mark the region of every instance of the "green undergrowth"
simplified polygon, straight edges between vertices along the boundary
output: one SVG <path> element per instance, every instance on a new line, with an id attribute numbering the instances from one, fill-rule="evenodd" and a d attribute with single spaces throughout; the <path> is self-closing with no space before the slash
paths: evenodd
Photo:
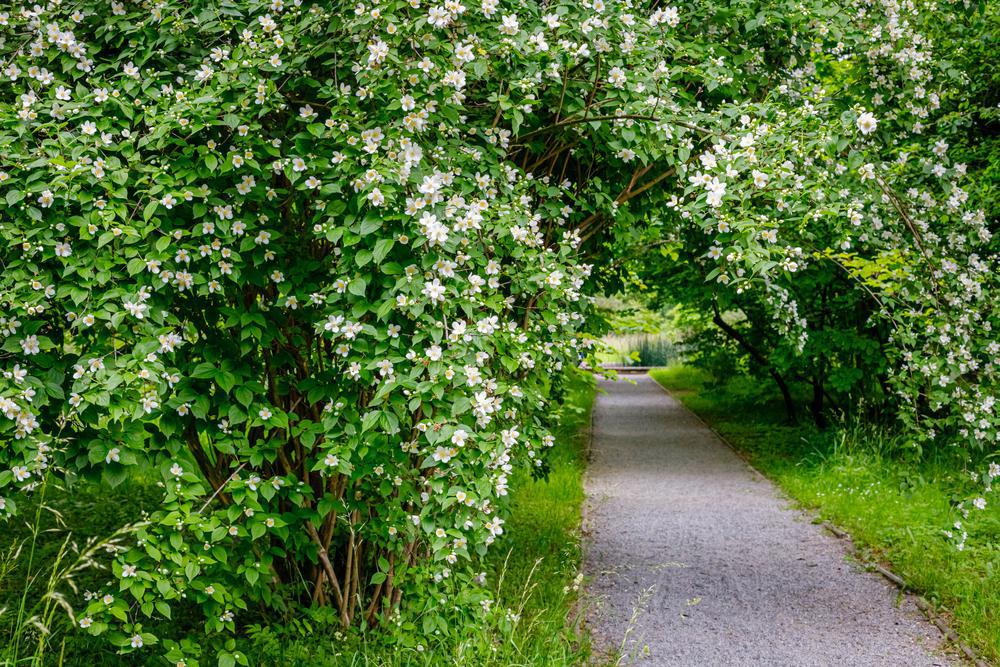
<path id="1" fill-rule="evenodd" d="M 580 665 L 589 659 L 589 644 L 579 625 L 578 593 L 581 553 L 579 529 L 584 495 L 582 482 L 595 386 L 591 375 L 574 372 L 562 402 L 562 418 L 544 477 L 518 471 L 510 483 L 511 511 L 502 535 L 480 567 L 496 594 L 491 623 L 455 627 L 447 636 L 439 632 L 419 649 L 389 649 L 381 636 L 343 638 L 330 614 L 304 612 L 279 620 L 256 611 L 260 619 L 239 641 L 250 665 L 281 665 L 285 667 L 384 667 L 464 665 L 494 667 Z M 49 484 L 42 503 L 25 503 L 20 517 L 0 530 L 0 667 L 52 665 L 107 667 L 122 665 L 165 665 L 156 650 L 149 651 L 144 661 L 139 655 L 119 656 L 107 642 L 71 628 L 66 614 L 60 606 L 44 605 L 50 591 L 65 595 L 68 603 L 79 609 L 81 596 L 109 579 L 108 571 L 84 566 L 53 586 L 52 575 L 67 569 L 87 549 L 89 541 L 109 536 L 158 499 L 161 492 L 153 482 L 130 481 L 110 491 L 82 483 L 69 490 Z M 173 623 L 196 625 L 199 614 L 175 614 Z M 43 659 L 36 659 L 40 626 L 47 628 Z M 13 638 L 20 628 L 20 640 L 15 659 Z"/>
<path id="2" fill-rule="evenodd" d="M 153 484 L 134 480 L 128 480 L 112 490 L 81 482 L 67 488 L 50 481 L 29 500 L 22 503 L 20 515 L 0 525 L 0 665 L 84 665 L 98 667 L 125 664 L 104 638 L 93 637 L 73 627 L 61 602 L 80 609 L 86 591 L 99 589 L 112 575 L 99 564 L 106 561 L 106 550 L 114 546 L 115 533 L 157 501 L 163 492 Z"/>
<path id="3" fill-rule="evenodd" d="M 579 574 L 582 555 L 579 530 L 584 497 L 583 482 L 591 412 L 596 388 L 591 374 L 574 373 L 562 403 L 564 417 L 556 433 L 556 443 L 549 453 L 549 474 L 538 478 L 519 471 L 511 481 L 511 512 L 505 524 L 503 537 L 494 545 L 482 567 L 496 591 L 496 609 L 510 609 L 517 617 L 513 625 L 501 629 L 500 624 L 455 628 L 455 632 L 420 650 L 387 650 L 377 642 L 345 645 L 315 637 L 290 642 L 272 629 L 262 631 L 250 652 L 252 664 L 280 664 L 284 667 L 442 667 L 456 665 L 475 667 L 566 667 L 586 664 L 591 653 L 587 637 L 580 627 Z"/>
<path id="4" fill-rule="evenodd" d="M 788 426 L 778 396 L 761 395 L 758 382 L 738 377 L 722 383 L 700 370 L 677 366 L 652 371 L 650 375 L 705 421 L 797 502 L 849 532 L 865 560 L 883 562 L 946 614 L 961 639 L 992 661 L 1000 660 L 1000 493 L 985 494 L 988 504 L 984 511 L 974 511 L 964 525 L 970 536 L 961 552 L 943 535 L 960 516 L 953 507 L 957 501 L 982 492 L 982 485 L 971 481 L 962 460 L 953 451 L 916 455 L 903 439 L 886 429 L 858 423 L 840 423 L 821 432 L 809 425 Z"/>

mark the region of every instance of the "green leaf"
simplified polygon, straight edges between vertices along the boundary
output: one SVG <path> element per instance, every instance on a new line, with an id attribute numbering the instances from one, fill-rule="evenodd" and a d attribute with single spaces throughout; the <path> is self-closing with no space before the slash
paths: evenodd
<path id="1" fill-rule="evenodd" d="M 25 198 L 23 191 L 17 190 L 12 190 L 7 193 L 5 197 L 6 201 L 9 206 L 13 206 Z"/>
<path id="2" fill-rule="evenodd" d="M 130 276 L 138 274 L 146 268 L 146 265 L 144 260 L 140 258 L 134 258 L 128 262 L 127 266 L 127 270 Z"/>
<path id="3" fill-rule="evenodd" d="M 368 431 L 370 429 L 377 423 L 381 415 L 381 412 L 377 410 L 372 410 L 364 415 L 362 423 L 362 432 Z"/>
<path id="4" fill-rule="evenodd" d="M 236 385 L 237 379 L 233 374 L 226 371 L 220 371 L 215 377 L 216 382 L 222 389 L 228 393 Z"/>
<path id="5" fill-rule="evenodd" d="M 385 238 L 379 240 L 376 244 L 372 255 L 372 259 L 376 264 L 380 264 L 394 245 L 394 239 L 389 238 Z"/>
<path id="6" fill-rule="evenodd" d="M 208 362 L 204 362 L 197 365 L 191 373 L 191 377 L 200 379 L 211 378 L 215 376 L 218 372 L 215 365 Z"/>
<path id="7" fill-rule="evenodd" d="M 159 202 L 154 199 L 145 206 L 143 213 L 144 220 L 148 222 L 152 217 L 156 211 L 159 206 Z"/>
<path id="8" fill-rule="evenodd" d="M 367 216 L 360 226 L 359 233 L 363 236 L 370 234 L 380 229 L 383 223 L 382 219 L 374 216 Z"/>
<path id="9" fill-rule="evenodd" d="M 252 390 L 245 386 L 241 386 L 235 390 L 235 398 L 244 406 L 249 406 L 253 401 L 254 394 Z"/>
<path id="10" fill-rule="evenodd" d="M 156 610 L 166 618 L 169 619 L 171 618 L 171 610 L 170 606 L 166 602 L 162 600 L 155 601 L 155 606 Z"/>
<path id="11" fill-rule="evenodd" d="M 366 280 L 360 277 L 358 277 L 351 281 L 348 287 L 350 293 L 360 297 L 364 297 L 367 284 Z"/>
<path id="12" fill-rule="evenodd" d="M 372 260 L 372 252 L 368 250 L 359 250 L 355 257 L 355 262 L 360 268 L 366 265 Z"/>

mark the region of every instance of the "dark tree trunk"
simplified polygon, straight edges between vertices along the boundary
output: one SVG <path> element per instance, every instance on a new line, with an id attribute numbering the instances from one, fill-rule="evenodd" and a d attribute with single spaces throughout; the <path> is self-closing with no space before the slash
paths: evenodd
<path id="1" fill-rule="evenodd" d="M 810 410 L 814 421 L 817 427 L 821 429 L 827 427 L 827 421 L 823 412 L 824 404 L 824 399 L 825 393 L 823 389 L 823 384 L 821 379 L 814 379 L 812 382 L 813 391 L 812 398 L 810 405 Z"/>
<path id="2" fill-rule="evenodd" d="M 736 329 L 724 321 L 716 303 L 713 303 L 714 314 L 713 321 L 726 335 L 743 347 L 752 358 L 765 369 L 774 381 L 782 395 L 788 421 L 794 424 L 797 420 L 795 406 L 788 386 L 784 379 L 771 364 L 767 358 L 758 350 Z"/>

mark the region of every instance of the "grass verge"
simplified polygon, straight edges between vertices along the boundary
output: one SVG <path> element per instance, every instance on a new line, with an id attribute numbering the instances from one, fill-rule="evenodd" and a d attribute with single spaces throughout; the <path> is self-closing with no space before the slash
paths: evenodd
<path id="1" fill-rule="evenodd" d="M 955 500 L 980 491 L 951 452 L 933 453 L 917 458 L 895 433 L 860 424 L 841 424 L 821 432 L 809 425 L 788 426 L 778 396 L 760 396 L 756 381 L 736 377 L 721 383 L 698 369 L 678 366 L 652 371 L 651 376 L 709 424 L 797 502 L 849 532 L 865 558 L 883 562 L 947 616 L 959 637 L 990 661 L 1000 661 L 1000 500 L 994 492 L 985 511 L 976 511 L 963 525 L 970 535 L 965 549 L 961 552 L 943 536 L 959 516 L 954 509 Z"/>

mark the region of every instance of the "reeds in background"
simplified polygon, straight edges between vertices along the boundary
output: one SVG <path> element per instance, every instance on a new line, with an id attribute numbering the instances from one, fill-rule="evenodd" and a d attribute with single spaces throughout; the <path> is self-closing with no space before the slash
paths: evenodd
<path id="1" fill-rule="evenodd" d="M 602 356 L 605 363 L 612 366 L 625 366 L 658 367 L 670 365 L 682 359 L 684 355 L 684 345 L 674 341 L 672 336 L 664 333 L 634 333 L 608 336 L 603 340 L 609 349 Z"/>

